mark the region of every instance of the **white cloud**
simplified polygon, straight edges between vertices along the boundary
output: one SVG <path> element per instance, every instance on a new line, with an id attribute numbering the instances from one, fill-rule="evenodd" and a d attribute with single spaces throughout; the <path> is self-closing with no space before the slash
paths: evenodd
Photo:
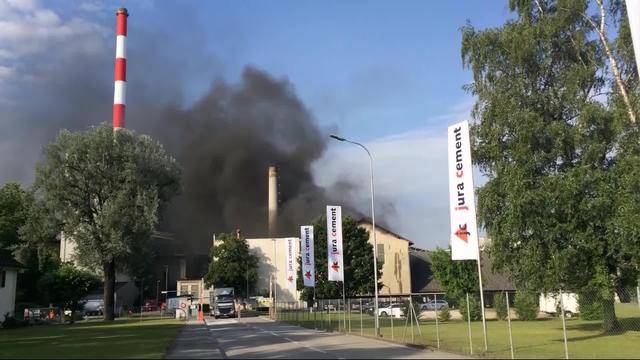
<path id="1" fill-rule="evenodd" d="M 55 12 L 42 6 L 38 1 L 0 0 L 0 54 L 0 66 L 12 69 L 11 73 L 14 77 L 20 75 L 19 65 L 24 62 L 26 57 L 43 56 L 50 56 L 54 54 L 96 53 L 104 44 L 104 37 L 107 31 L 99 25 L 85 19 L 76 17 L 68 19 L 63 19 Z"/>
<path id="2" fill-rule="evenodd" d="M 392 230 L 411 239 L 420 247 L 432 248 L 438 246 L 447 246 L 449 229 L 446 127 L 453 122 L 468 119 L 472 102 L 465 100 L 451 109 L 450 113 L 438 116 L 436 120 L 428 119 L 427 123 L 435 125 L 377 139 L 366 143 L 374 158 L 375 186 L 377 201 L 376 212 L 377 218 L 386 222 Z M 351 201 L 364 213 L 369 214 L 369 173 L 368 158 L 363 150 L 350 144 L 333 142 L 324 157 L 314 165 L 314 173 L 316 180 L 320 185 L 329 186 L 338 179 L 345 178 L 352 180 L 358 186 Z M 396 211 L 386 211 L 382 204 L 385 200 L 392 203 Z"/>

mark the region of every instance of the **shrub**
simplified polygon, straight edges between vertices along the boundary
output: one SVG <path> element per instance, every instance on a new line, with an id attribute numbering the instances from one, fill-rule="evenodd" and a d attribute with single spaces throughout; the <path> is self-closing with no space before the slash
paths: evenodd
<path id="1" fill-rule="evenodd" d="M 506 319 L 508 314 L 507 313 L 506 298 L 504 292 L 499 292 L 494 295 L 493 299 L 493 303 L 497 316 L 498 319 L 502 320 Z"/>
<path id="2" fill-rule="evenodd" d="M 451 319 L 451 315 L 449 307 L 446 305 L 445 305 L 438 310 L 438 320 L 442 322 L 445 322 L 450 320 Z"/>
<path id="3" fill-rule="evenodd" d="M 471 321 L 476 321 L 480 319 L 482 315 L 481 312 L 480 303 L 478 299 L 477 299 L 475 295 L 469 295 L 469 303 L 470 317 Z M 468 320 L 467 315 L 467 307 L 466 296 L 459 300 L 460 307 L 459 305 L 460 312 L 464 320 L 466 321 Z"/>
<path id="4" fill-rule="evenodd" d="M 14 317 L 9 315 L 9 313 L 4 314 L 4 319 L 5 320 L 0 323 L 0 328 L 6 329 L 10 329 L 22 327 L 28 325 L 28 321 L 18 320 Z"/>
<path id="5" fill-rule="evenodd" d="M 586 291 L 580 293 L 578 297 L 580 313 L 580 317 L 585 320 L 604 320 L 604 313 L 603 304 L 601 299 L 596 292 L 592 291 Z"/>
<path id="6" fill-rule="evenodd" d="M 539 306 L 538 298 L 536 293 L 530 292 L 521 291 L 517 291 L 514 302 L 514 307 L 519 319 L 525 321 L 533 320 L 537 318 Z"/>

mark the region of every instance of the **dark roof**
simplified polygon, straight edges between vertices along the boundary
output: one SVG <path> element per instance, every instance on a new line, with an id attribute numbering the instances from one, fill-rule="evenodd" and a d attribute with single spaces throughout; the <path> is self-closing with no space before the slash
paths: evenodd
<path id="1" fill-rule="evenodd" d="M 410 246 L 411 244 L 412 246 L 413 242 L 405 237 L 398 234 L 384 227 L 377 223 L 376 224 L 376 229 L 391 235 L 395 237 L 409 242 Z M 358 223 L 356 224 L 360 225 L 364 223 L 371 225 L 372 225 L 372 222 L 370 218 L 362 218 L 356 222 Z"/>
<path id="2" fill-rule="evenodd" d="M 11 251 L 9 250 L 4 249 L 0 249 L 0 267 L 9 268 L 23 268 L 24 266 L 15 260 Z"/>
<path id="3" fill-rule="evenodd" d="M 435 293 L 444 292 L 441 286 L 435 278 L 431 269 L 431 263 L 430 252 L 425 250 L 413 248 L 409 251 L 410 260 L 411 278 L 411 284 L 412 292 L 417 293 Z M 482 253 L 481 258 L 481 264 L 483 275 L 483 285 L 484 291 L 516 291 L 515 285 L 504 274 L 498 273 L 492 271 L 492 263 L 491 259 L 486 253 Z"/>

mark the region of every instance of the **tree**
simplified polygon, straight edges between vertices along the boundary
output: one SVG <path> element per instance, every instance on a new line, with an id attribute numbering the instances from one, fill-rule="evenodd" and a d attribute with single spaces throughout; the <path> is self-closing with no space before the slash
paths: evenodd
<path id="1" fill-rule="evenodd" d="M 448 299 L 454 299 L 459 302 L 466 301 L 466 293 L 474 295 L 478 294 L 478 278 L 477 263 L 473 260 L 452 261 L 450 251 L 439 248 L 434 251 L 430 252 L 430 257 L 432 266 L 432 270 L 435 278 L 441 285 Z"/>
<path id="2" fill-rule="evenodd" d="M 212 247 L 211 254 L 212 259 L 207 272 L 204 277 L 206 287 L 233 287 L 236 293 L 246 298 L 249 294 L 246 294 L 247 280 L 250 288 L 254 288 L 258 277 L 258 258 L 249 251 L 249 247 L 244 237 L 232 234 L 219 234 L 216 238 L 216 245 Z"/>
<path id="3" fill-rule="evenodd" d="M 41 298 L 42 294 L 37 284 L 40 277 L 48 271 L 55 269 L 58 265 L 58 250 L 53 241 L 56 233 L 50 233 L 51 227 L 43 221 L 43 213 L 38 202 L 31 192 L 22 188 L 19 184 L 10 182 L 0 188 L 0 248 L 12 250 L 16 258 L 25 268 L 18 277 L 17 296 L 18 302 L 31 301 Z M 47 241 L 42 240 L 42 234 L 49 231 Z"/>
<path id="4" fill-rule="evenodd" d="M 365 229 L 358 226 L 357 222 L 347 216 L 342 218 L 344 276 L 345 282 L 344 286 L 346 298 L 361 295 L 370 295 L 374 293 L 373 252 L 373 247 L 369 242 L 369 232 Z M 342 298 L 342 282 L 328 282 L 326 218 L 324 214 L 313 222 L 314 232 L 314 246 L 316 285 L 316 297 L 321 299 Z M 298 281 L 297 288 L 302 289 L 301 299 L 311 303 L 313 299 L 313 288 L 303 287 L 300 260 L 298 258 Z M 378 262 L 378 279 L 380 279 L 382 264 Z M 379 281 L 378 288 L 383 285 Z"/>
<path id="5" fill-rule="evenodd" d="M 578 292 L 583 288 L 598 289 L 605 314 L 604 331 L 617 331 L 619 327 L 614 308 L 614 291 L 635 281 L 640 258 L 639 178 L 640 170 L 640 134 L 634 122 L 638 98 L 638 84 L 624 3 L 616 0 L 607 8 L 599 1 L 510 0 L 509 4 L 516 17 L 499 28 L 476 31 L 470 24 L 463 28 L 462 53 L 463 63 L 473 71 L 473 82 L 465 88 L 478 98 L 472 113 L 476 123 L 472 128 L 474 141 L 474 160 L 489 181 L 479 190 L 478 216 L 492 240 L 490 249 L 495 267 L 508 273 L 522 290 L 549 292 L 560 290 Z M 610 44 L 606 23 L 618 37 Z"/>
<path id="6" fill-rule="evenodd" d="M 44 288 L 49 302 L 60 308 L 62 312 L 63 310 L 71 310 L 70 323 L 74 322 L 75 312 L 83 309 L 84 303 L 83 298 L 100 285 L 100 280 L 94 273 L 76 268 L 71 263 L 64 263 L 55 271 L 48 273 L 41 278 L 39 282 L 39 286 Z"/>
<path id="7" fill-rule="evenodd" d="M 48 209 L 63 225 L 64 236 L 72 238 L 76 245 L 76 259 L 81 265 L 94 270 L 101 271 L 104 283 L 104 320 L 113 320 L 115 274 L 117 269 L 132 274 L 151 257 L 149 241 L 161 208 L 179 189 L 180 170 L 174 159 L 166 153 L 162 146 L 147 136 L 140 136 L 125 128 L 114 132 L 111 126 L 104 124 L 81 132 L 62 131 L 54 142 L 44 148 L 44 161 L 37 166 L 34 187 Z"/>
<path id="8" fill-rule="evenodd" d="M 3 185 L 0 189 L 0 248 L 7 249 L 12 249 L 20 243 L 19 229 L 26 223 L 29 205 L 32 199 L 28 191 L 25 191 L 18 183 L 10 182 Z"/>

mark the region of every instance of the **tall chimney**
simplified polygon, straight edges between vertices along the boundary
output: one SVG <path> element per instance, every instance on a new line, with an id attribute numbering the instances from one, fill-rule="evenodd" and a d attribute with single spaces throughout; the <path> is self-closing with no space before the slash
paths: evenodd
<path id="1" fill-rule="evenodd" d="M 126 86 L 126 49 L 127 21 L 128 13 L 126 8 L 119 8 L 116 12 L 116 54 L 114 74 L 114 94 L 113 115 L 112 122 L 114 130 L 117 130 L 125 127 Z"/>
<path id="2" fill-rule="evenodd" d="M 278 207 L 277 173 L 276 167 L 271 165 L 268 169 L 268 228 L 269 236 L 272 237 L 276 235 L 276 231 Z"/>

